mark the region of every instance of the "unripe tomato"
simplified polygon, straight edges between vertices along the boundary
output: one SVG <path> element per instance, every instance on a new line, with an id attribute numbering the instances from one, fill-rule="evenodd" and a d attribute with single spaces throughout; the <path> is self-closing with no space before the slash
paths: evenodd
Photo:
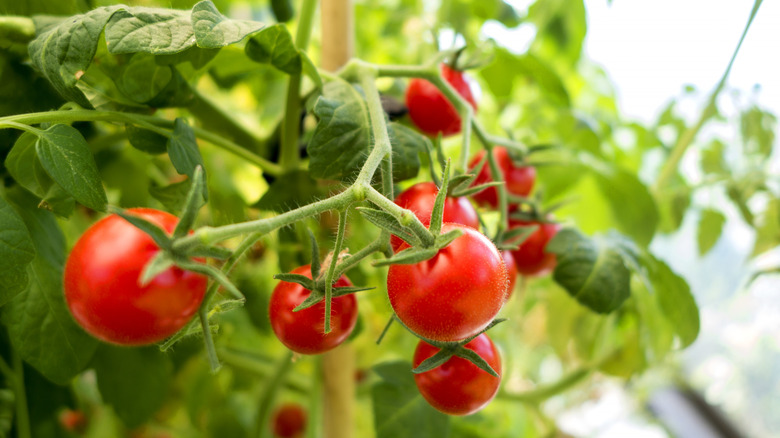
<path id="1" fill-rule="evenodd" d="M 121 345 L 143 345 L 158 342 L 172 335 L 182 328 L 198 310 L 206 290 L 207 278 L 202 275 L 172 267 L 159 274 L 145 286 L 139 286 L 139 277 L 146 263 L 159 252 L 159 248 L 148 235 L 117 215 L 112 214 L 93 224 L 77 241 L 66 262 L 64 274 L 64 292 L 68 306 L 75 319 L 88 333 L 104 341 Z M 169 233 L 173 231 L 179 219 L 166 212 L 145 208 L 135 208 L 127 211 L 157 225 Z"/>
<path id="2" fill-rule="evenodd" d="M 552 272 L 556 265 L 557 261 L 555 254 L 545 252 L 545 248 L 549 242 L 561 228 L 559 223 L 548 223 L 532 222 L 516 220 L 509 220 L 510 227 L 539 225 L 539 227 L 520 244 L 517 250 L 511 251 L 519 273 L 528 276 L 542 276 Z"/>
<path id="3" fill-rule="evenodd" d="M 387 280 L 388 297 L 397 316 L 404 324 L 416 333 L 429 339 L 441 341 L 455 341 L 462 340 L 480 331 L 492 321 L 506 300 L 508 281 L 505 264 L 501 255 L 491 241 L 475 229 L 458 224 L 444 224 L 442 231 L 446 232 L 456 229 L 462 230 L 463 234 L 437 253 L 433 258 L 419 263 L 392 265 L 389 269 Z"/>
<path id="4" fill-rule="evenodd" d="M 436 86 L 424 79 L 414 78 L 410 82 L 406 92 L 406 102 L 411 120 L 422 132 L 434 136 L 440 133 L 445 137 L 459 133 L 461 129 L 461 119 L 457 111 L 450 101 L 442 94 Z M 477 106 L 470 87 L 464 76 L 463 72 L 452 69 L 443 63 L 441 67 L 442 76 L 461 96 L 467 100 L 476 112 Z"/>
<path id="5" fill-rule="evenodd" d="M 308 308 L 296 312 L 292 311 L 310 295 L 311 291 L 296 283 L 281 281 L 275 288 L 272 294 L 269 306 L 270 322 L 274 332 L 279 340 L 292 351 L 303 354 L 317 354 L 325 352 L 334 348 L 346 340 L 356 325 L 358 314 L 357 300 L 353 293 L 333 298 L 331 302 L 331 333 L 324 334 L 325 310 L 325 304 L 324 300 Z M 295 269 L 291 273 L 303 275 L 311 278 L 311 265 L 305 265 Z M 351 282 L 345 276 L 341 276 L 332 287 L 352 286 Z"/>
<path id="6" fill-rule="evenodd" d="M 530 194 L 534 186 L 536 178 L 536 169 L 532 166 L 516 166 L 505 147 L 493 147 L 492 152 L 498 166 L 502 173 L 505 182 L 506 190 L 511 194 L 526 197 Z M 478 204 L 495 208 L 498 206 L 498 193 L 496 187 L 489 187 L 471 196 Z M 490 170 L 489 163 L 486 162 L 473 182 L 472 186 L 488 183 L 493 181 Z M 486 151 L 482 150 L 472 160 L 470 164 L 470 168 L 474 168 L 484 157 Z"/>
<path id="7" fill-rule="evenodd" d="M 477 412 L 488 404 L 497 394 L 501 380 L 502 371 L 500 355 L 494 344 L 484 332 L 464 346 L 481 356 L 500 377 L 494 377 L 467 360 L 456 356 L 451 357 L 447 362 L 431 370 L 414 375 L 418 389 L 427 402 L 441 412 L 451 415 L 467 415 Z M 414 354 L 413 366 L 416 367 L 425 360 L 437 353 L 440 349 L 420 340 Z"/>
<path id="8" fill-rule="evenodd" d="M 274 436 L 278 438 L 297 438 L 302 437 L 305 431 L 307 419 L 307 415 L 306 411 L 300 404 L 294 403 L 285 403 L 277 408 L 272 417 L 272 424 Z"/>
<path id="9" fill-rule="evenodd" d="M 416 217 L 427 227 L 429 226 L 434 203 L 439 190 L 433 182 L 423 182 L 414 185 L 405 190 L 397 196 L 394 202 L 398 205 L 414 212 Z M 466 197 L 446 197 L 443 212 L 443 222 L 459 223 L 477 229 L 479 228 L 479 219 L 476 211 Z M 403 242 L 399 237 L 392 235 L 391 240 L 392 250 L 397 251 Z"/>

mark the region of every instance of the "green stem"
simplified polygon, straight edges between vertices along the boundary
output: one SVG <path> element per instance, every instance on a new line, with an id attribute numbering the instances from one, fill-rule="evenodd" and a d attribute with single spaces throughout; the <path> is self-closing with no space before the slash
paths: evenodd
<path id="1" fill-rule="evenodd" d="M 366 199 L 372 202 L 382 209 L 395 216 L 399 221 L 403 225 L 411 227 L 412 231 L 420 238 L 424 247 L 429 247 L 434 244 L 435 238 L 416 216 L 411 210 L 404 209 L 387 198 L 371 186 L 365 187 Z"/>
<path id="2" fill-rule="evenodd" d="M 12 358 L 14 379 L 16 388 L 15 392 L 16 404 L 16 422 L 18 434 L 18 438 L 31 438 L 31 430 L 26 391 L 24 380 L 24 374 L 23 363 L 17 352 L 11 347 L 11 354 Z"/>
<path id="3" fill-rule="evenodd" d="M 273 373 L 273 369 L 270 364 L 274 358 L 267 356 L 260 356 L 255 352 L 251 353 L 232 349 L 220 349 L 218 353 L 224 365 L 251 373 L 264 380 L 269 379 Z M 302 375 L 292 373 L 287 375 L 282 382 L 286 389 L 302 394 L 308 394 L 311 389 L 309 385 L 307 385 L 308 379 Z"/>
<path id="4" fill-rule="evenodd" d="M 351 255 L 340 261 L 336 267 L 334 278 L 337 278 L 354 267 L 364 259 L 377 251 L 381 251 L 385 244 L 381 239 L 372 241 L 369 245 L 364 247 L 356 253 Z"/>
<path id="5" fill-rule="evenodd" d="M 332 287 L 333 283 L 337 277 L 335 275 L 338 262 L 339 254 L 343 245 L 344 237 L 346 233 L 347 213 L 347 209 L 339 210 L 339 221 L 337 234 L 330 265 L 329 264 L 325 280 L 325 322 L 324 333 L 326 334 L 331 332 L 331 315 L 332 293 Z"/>
<path id="6" fill-rule="evenodd" d="M 439 75 L 430 79 L 430 80 L 444 95 L 455 107 L 461 117 L 462 135 L 462 142 L 459 169 L 462 172 L 467 171 L 472 127 L 474 118 L 474 111 L 471 105 L 445 80 Z"/>
<path id="7" fill-rule="evenodd" d="M 209 325 L 208 312 L 206 308 L 203 305 L 199 310 L 198 314 L 202 329 L 207 355 L 212 373 L 216 373 L 220 367 L 219 359 L 217 355 L 211 332 Z"/>
<path id="8" fill-rule="evenodd" d="M 254 436 L 263 437 L 270 437 L 269 430 L 266 426 L 270 411 L 275 399 L 279 388 L 285 379 L 292 366 L 293 351 L 289 351 L 282 359 L 280 359 L 273 374 L 268 381 L 267 385 L 264 389 L 260 399 L 258 411 L 255 424 L 255 431 Z"/>
<path id="9" fill-rule="evenodd" d="M 31 125 L 47 122 L 58 122 L 69 123 L 79 121 L 99 121 L 121 123 L 130 123 L 169 137 L 174 126 L 173 121 L 153 116 L 142 115 L 111 111 L 83 110 L 69 110 L 67 111 L 55 111 L 32 113 L 0 117 L 0 129 L 7 127 L 16 127 L 13 122 Z M 280 175 L 282 171 L 280 166 L 257 155 L 235 143 L 210 132 L 194 126 L 193 131 L 196 137 L 208 142 L 237 156 L 255 165 L 263 171 L 272 175 Z"/>
<path id="10" fill-rule="evenodd" d="M 753 9 L 736 48 L 725 71 L 716 87 L 709 96 L 707 103 L 697 122 L 680 136 L 675 146 L 660 171 L 655 183 L 652 188 L 653 193 L 658 194 L 665 186 L 678 170 L 679 164 L 689 146 L 692 144 L 703 125 L 717 113 L 716 102 L 718 96 L 724 87 L 740 48 L 763 0 L 755 0 Z"/>
<path id="11" fill-rule="evenodd" d="M 499 396 L 501 399 L 520 402 L 529 404 L 536 405 L 552 397 L 565 391 L 579 383 L 589 376 L 593 371 L 593 367 L 583 367 L 575 370 L 564 376 L 559 380 L 551 384 L 540 386 L 535 389 L 519 393 L 500 392 Z"/>
<path id="12" fill-rule="evenodd" d="M 258 137 L 235 117 L 216 103 L 210 98 L 194 88 L 193 91 L 193 98 L 187 108 L 191 114 L 200 120 L 200 124 L 207 130 L 226 137 L 247 149 L 265 155 L 267 147 L 267 140 Z"/>
<path id="13" fill-rule="evenodd" d="M 376 74 L 376 70 L 367 67 L 360 70 L 359 75 L 361 84 L 365 93 L 371 124 L 371 128 L 374 139 L 374 145 L 356 180 L 356 184 L 370 184 L 373 176 L 384 158 L 392 153 L 392 148 L 387 129 L 386 118 L 385 113 L 382 107 L 380 96 L 375 84 Z"/>

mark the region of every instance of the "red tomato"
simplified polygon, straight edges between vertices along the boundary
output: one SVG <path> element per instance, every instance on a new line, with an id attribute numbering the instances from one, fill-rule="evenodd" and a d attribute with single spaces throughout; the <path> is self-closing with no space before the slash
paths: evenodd
<path id="1" fill-rule="evenodd" d="M 310 295 L 311 291 L 296 283 L 282 281 L 275 288 L 271 296 L 269 308 L 271 326 L 278 339 L 292 351 L 303 354 L 319 354 L 334 348 L 346 340 L 356 325 L 358 313 L 357 300 L 353 293 L 333 298 L 331 304 L 331 332 L 324 335 L 325 307 L 324 300 L 311 307 L 296 312 L 292 311 Z M 309 264 L 295 269 L 291 273 L 303 275 L 311 278 L 311 268 Z M 352 285 L 346 277 L 342 276 L 334 283 L 334 287 L 343 287 Z"/>
<path id="2" fill-rule="evenodd" d="M 389 300 L 398 318 L 414 332 L 429 339 L 441 341 L 458 341 L 475 334 L 487 326 L 499 311 L 506 299 L 508 282 L 506 268 L 501 255 L 491 241 L 475 229 L 458 224 L 444 224 L 443 232 L 461 228 L 463 234 L 428 260 L 415 264 L 390 266 L 388 274 L 387 287 Z"/>
<path id="3" fill-rule="evenodd" d="M 398 205 L 414 212 L 418 219 L 427 227 L 429 226 L 434 203 L 439 190 L 433 182 L 422 182 L 414 185 L 405 190 L 397 196 L 394 202 Z M 477 229 L 479 228 L 479 219 L 476 211 L 469 201 L 464 197 L 446 197 L 444 206 L 443 219 L 445 223 L 449 222 L 462 224 Z M 397 251 L 404 241 L 398 237 L 393 235 L 391 238 L 391 244 L 394 251 Z"/>
<path id="4" fill-rule="evenodd" d="M 203 299 L 207 284 L 207 277 L 173 267 L 159 274 L 146 286 L 139 286 L 139 277 L 145 265 L 160 250 L 149 236 L 117 215 L 109 215 L 91 226 L 77 241 L 67 260 L 64 273 L 64 287 L 65 297 L 70 310 L 77 322 L 90 334 L 104 341 L 122 345 L 143 345 L 158 342 L 172 335 L 182 328 L 197 311 Z M 145 208 L 135 208 L 127 211 L 154 223 L 171 234 L 179 219 L 166 212 Z"/>
<path id="5" fill-rule="evenodd" d="M 512 255 L 511 251 L 505 250 L 501 252 L 501 254 L 506 266 L 507 270 L 507 274 L 509 283 L 508 287 L 507 300 L 510 298 L 514 290 L 516 284 L 518 273 L 517 266 Z"/>
<path id="6" fill-rule="evenodd" d="M 439 90 L 436 86 L 424 79 L 415 78 L 411 80 L 406 92 L 406 102 L 411 120 L 424 133 L 435 136 L 441 132 L 445 137 L 459 133 L 461 129 L 461 119 L 456 109 Z M 452 85 L 455 90 L 472 105 L 476 112 L 477 106 L 470 87 L 464 76 L 463 72 L 452 69 L 442 63 L 441 70 L 443 78 Z"/>
<path id="7" fill-rule="evenodd" d="M 272 424 L 274 436 L 280 438 L 295 438 L 302 437 L 305 431 L 307 419 L 307 415 L 306 411 L 300 404 L 294 403 L 285 403 L 277 408 L 272 417 Z"/>
<path id="8" fill-rule="evenodd" d="M 497 164 L 503 175 L 507 191 L 511 194 L 526 197 L 531 193 L 536 179 L 536 169 L 532 166 L 519 166 L 515 165 L 505 147 L 494 147 L 492 152 Z M 489 187 L 471 196 L 478 204 L 488 206 L 495 208 L 498 206 L 498 193 L 496 187 Z M 488 183 L 493 181 L 490 170 L 489 163 L 486 162 L 473 182 L 472 186 Z M 470 164 L 470 168 L 475 167 L 485 155 L 485 150 L 478 153 L 472 160 Z"/>
<path id="9" fill-rule="evenodd" d="M 511 251 L 519 273 L 528 276 L 542 276 L 552 272 L 556 265 L 557 260 L 555 254 L 545 252 L 545 248 L 547 244 L 561 228 L 559 224 L 551 223 L 528 222 L 517 220 L 509 220 L 510 227 L 539 225 L 538 229 L 531 234 L 527 239 L 520 244 L 517 250 Z"/>
<path id="10" fill-rule="evenodd" d="M 72 432 L 81 433 L 85 431 L 87 424 L 87 419 L 84 413 L 79 410 L 66 409 L 60 413 L 58 418 L 61 426 L 67 431 Z"/>
<path id="11" fill-rule="evenodd" d="M 477 412 L 488 404 L 497 394 L 501 379 L 502 371 L 500 356 L 495 346 L 488 336 L 483 333 L 464 346 L 480 355 L 500 377 L 495 377 L 478 367 L 468 360 L 454 356 L 440 366 L 429 371 L 414 375 L 415 381 L 422 396 L 436 409 L 446 414 L 453 415 L 467 415 Z M 421 340 L 414 353 L 413 366 L 416 367 L 425 360 L 437 353 L 439 349 Z"/>

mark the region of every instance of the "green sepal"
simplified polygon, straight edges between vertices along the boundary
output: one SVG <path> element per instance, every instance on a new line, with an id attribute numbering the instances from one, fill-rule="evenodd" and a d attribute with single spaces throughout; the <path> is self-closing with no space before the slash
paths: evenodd
<path id="1" fill-rule="evenodd" d="M 534 225 L 515 227 L 503 232 L 499 238 L 501 240 L 501 244 L 496 246 L 502 250 L 517 250 L 520 245 L 532 234 L 539 228 L 539 225 L 534 224 Z"/>
<path id="2" fill-rule="evenodd" d="M 418 246 L 421 244 L 421 240 L 412 232 L 401 224 L 396 217 L 389 213 L 381 210 L 364 207 L 358 207 L 356 208 L 363 217 L 374 225 L 395 235 L 407 242 L 413 246 Z"/>
<path id="3" fill-rule="evenodd" d="M 246 300 L 228 299 L 215 304 L 209 312 L 209 314 L 224 313 L 244 306 Z"/>
<path id="4" fill-rule="evenodd" d="M 437 236 L 435 240 L 434 247 L 438 253 L 438 250 L 446 247 L 453 241 L 462 235 L 463 233 L 462 229 L 457 228 Z"/>
<path id="5" fill-rule="evenodd" d="M 333 292 L 332 297 L 337 297 L 364 291 L 373 290 L 377 288 L 374 286 L 368 287 L 346 286 L 344 287 L 336 287 L 332 289 Z"/>
<path id="6" fill-rule="evenodd" d="M 431 370 L 443 364 L 452 358 L 456 353 L 458 347 L 454 348 L 444 348 L 432 356 L 428 358 L 422 362 L 416 367 L 412 369 L 412 373 L 418 374 L 426 372 Z"/>
<path id="7" fill-rule="evenodd" d="M 311 258 L 310 269 L 312 278 L 318 278 L 320 274 L 321 268 L 320 255 L 317 240 L 314 234 L 311 230 L 307 228 L 307 231 L 310 239 L 311 249 Z"/>
<path id="8" fill-rule="evenodd" d="M 245 298 L 235 285 L 231 282 L 223 272 L 215 267 L 200 263 L 195 262 L 185 259 L 176 259 L 175 264 L 180 268 L 205 275 L 211 278 L 238 300 L 245 300 Z"/>
<path id="9" fill-rule="evenodd" d="M 225 260 L 229 258 L 233 255 L 233 251 L 227 248 L 222 247 L 218 246 L 198 246 L 187 250 L 187 257 L 204 257 L 213 258 L 219 260 Z"/>
<path id="10" fill-rule="evenodd" d="M 313 291 L 315 287 L 315 282 L 310 278 L 300 274 L 284 273 L 279 273 L 281 274 L 276 274 L 272 277 L 277 280 L 298 284 L 309 290 Z"/>
<path id="11" fill-rule="evenodd" d="M 170 250 L 172 247 L 172 241 L 166 232 L 161 228 L 155 224 L 141 217 L 130 214 L 125 210 L 121 208 L 113 206 L 108 207 L 110 213 L 116 214 L 124 219 L 151 237 L 160 248 L 164 250 Z"/>
<path id="12" fill-rule="evenodd" d="M 435 247 L 425 248 L 413 247 L 409 247 L 397 253 L 392 257 L 387 259 L 374 261 L 373 265 L 377 267 L 387 266 L 397 264 L 416 264 L 427 260 L 435 256 L 439 250 Z"/>
<path id="13" fill-rule="evenodd" d="M 495 187 L 499 186 L 504 185 L 504 181 L 494 181 L 471 187 L 467 187 L 466 189 L 453 191 L 451 195 L 455 197 L 471 196 L 484 190 L 490 187 Z"/>
<path id="14" fill-rule="evenodd" d="M 444 207 L 448 191 L 450 176 L 450 160 L 447 160 L 443 174 L 442 184 L 437 193 L 434 203 L 430 220 L 429 231 L 433 236 L 438 236 L 442 227 Z"/>
<path id="15" fill-rule="evenodd" d="M 204 205 L 207 198 L 207 190 L 204 178 L 203 166 L 197 164 L 192 175 L 192 183 L 188 192 L 181 216 L 173 233 L 173 238 L 176 239 L 186 236 L 189 231 L 193 227 L 199 210 Z"/>
<path id="16" fill-rule="evenodd" d="M 174 265 L 174 262 L 167 251 L 160 251 L 148 262 L 147 262 L 142 271 L 138 281 L 140 286 L 146 286 L 157 276 Z"/>
<path id="17" fill-rule="evenodd" d="M 456 356 L 465 359 L 469 361 L 484 371 L 495 377 L 500 377 L 496 371 L 478 354 L 474 351 L 463 347 L 456 349 L 455 354 Z"/>

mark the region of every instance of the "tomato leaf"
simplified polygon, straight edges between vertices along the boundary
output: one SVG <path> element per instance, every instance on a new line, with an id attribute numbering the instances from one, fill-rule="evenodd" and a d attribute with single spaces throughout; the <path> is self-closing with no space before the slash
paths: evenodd
<path id="1" fill-rule="evenodd" d="M 199 210 L 204 205 L 207 198 L 207 189 L 204 177 L 204 170 L 199 164 L 195 169 L 192 178 L 192 182 L 179 220 L 173 233 L 173 239 L 184 237 L 193 227 Z"/>
<path id="2" fill-rule="evenodd" d="M 26 289 L 28 285 L 28 267 L 35 257 L 36 252 L 32 238 L 22 219 L 4 198 L 0 195 L 0 259 L 4 260 L 0 268 L 0 306 L 5 304 L 14 297 Z"/>
<path id="3" fill-rule="evenodd" d="M 370 122 L 368 111 L 362 95 L 350 84 L 340 79 L 336 79 L 325 84 L 323 88 L 323 94 L 316 101 L 312 112 L 320 119 L 307 148 L 310 159 L 309 169 L 313 177 L 323 179 L 348 180 L 358 172 L 364 162 L 371 143 Z"/>
<path id="4" fill-rule="evenodd" d="M 167 149 L 172 163 L 179 174 L 186 175 L 192 180 L 195 169 L 198 166 L 204 167 L 204 174 L 205 169 L 202 157 L 198 148 L 194 132 L 183 118 L 176 118 L 173 132 L 167 144 Z"/>
<path id="5" fill-rule="evenodd" d="M 670 321 L 681 342 L 683 348 L 689 345 L 697 338 L 700 327 L 700 321 L 698 307 L 687 283 L 683 278 L 671 270 L 667 264 L 649 254 L 646 260 L 646 267 L 648 271 L 648 277 L 666 318 Z"/>
<path id="6" fill-rule="evenodd" d="M 154 54 L 172 54 L 182 51 L 196 43 L 188 11 L 171 9 L 162 9 L 142 7 L 130 8 L 125 7 L 115 12 L 106 25 L 105 34 L 106 43 L 111 54 L 125 54 L 143 52 Z"/>
<path id="7" fill-rule="evenodd" d="M 701 214 L 698 229 L 697 238 L 699 253 L 702 256 L 708 253 L 720 238 L 726 219 L 719 211 L 711 209 L 706 209 L 701 211 Z"/>
<path id="8" fill-rule="evenodd" d="M 22 359 L 34 367 L 47 378 L 58 384 L 67 384 L 73 377 L 84 369 L 91 358 L 97 346 L 97 341 L 85 333 L 74 321 L 65 302 L 62 280 L 65 257 L 65 240 L 52 213 L 37 208 L 34 200 L 24 193 L 8 191 L 9 200 L 28 228 L 37 255 L 26 269 L 30 280 L 26 288 L 3 307 L 0 318 L 5 326 L 11 343 Z"/>
<path id="9" fill-rule="evenodd" d="M 392 171 L 394 181 L 397 182 L 416 177 L 419 172 L 421 164 L 419 156 L 432 148 L 432 145 L 429 139 L 416 131 L 397 122 L 392 122 L 388 124 L 388 133 L 391 141 L 393 166 Z"/>
<path id="10" fill-rule="evenodd" d="M 245 48 L 246 53 L 249 58 L 256 62 L 270 64 L 281 71 L 291 75 L 301 74 L 303 66 L 301 57 L 286 26 L 282 24 L 275 24 L 264 29 L 248 41 Z"/>
<path id="11" fill-rule="evenodd" d="M 96 374 L 98 387 L 104 402 L 111 405 L 116 413 L 128 427 L 133 428 L 148 420 L 162 405 L 168 396 L 173 367 L 170 358 L 155 347 L 135 348 L 121 348 L 101 343 L 92 363 Z"/>
<path id="12" fill-rule="evenodd" d="M 377 438 L 391 438 L 404 437 L 413 438 L 448 437 L 450 432 L 450 421 L 448 416 L 438 411 L 427 403 L 418 391 L 412 375 L 409 371 L 410 363 L 402 361 L 381 363 L 373 368 L 378 375 L 382 379 L 373 385 L 371 392 L 374 415 L 374 423 Z"/>
<path id="13" fill-rule="evenodd" d="M 626 267 L 620 252 L 614 248 L 605 240 L 590 239 L 575 230 L 565 229 L 558 232 L 548 244 L 545 251 L 557 254 L 557 265 L 553 274 L 553 279 L 578 301 L 597 313 L 609 313 L 618 308 L 630 295 L 630 272 Z"/>
<path id="14" fill-rule="evenodd" d="M 759 216 L 756 222 L 756 231 L 757 233 L 752 255 L 756 256 L 780 245 L 780 198 L 772 198 L 768 203 L 765 210 L 761 216 Z"/>
<path id="15" fill-rule="evenodd" d="M 298 207 L 299 206 L 309 204 L 323 198 L 327 195 L 327 189 L 310 177 L 308 172 L 304 170 L 293 170 L 282 175 L 273 181 L 268 190 L 253 207 L 257 208 L 282 213 Z"/>
<path id="16" fill-rule="evenodd" d="M 149 189 L 149 193 L 162 204 L 167 211 L 176 214 L 181 211 L 185 203 L 190 188 L 191 182 L 190 180 L 185 180 L 180 182 L 171 184 L 167 186 L 161 187 L 151 186 Z"/>
<path id="17" fill-rule="evenodd" d="M 155 155 L 165 153 L 167 150 L 167 144 L 168 138 L 153 131 L 127 124 L 125 127 L 129 143 L 135 148 L 144 152 Z"/>
<path id="18" fill-rule="evenodd" d="M 57 124 L 42 132 L 36 144 L 36 151 L 42 166 L 51 177 L 55 181 L 78 202 L 97 211 L 106 211 L 107 200 L 94 158 L 85 140 L 79 131 L 69 125 Z"/>
<path id="19" fill-rule="evenodd" d="M 236 20 L 230 19 L 222 15 L 211 1 L 207 0 L 203 0 L 195 5 L 192 9 L 191 19 L 197 46 L 206 49 L 214 49 L 223 47 L 240 41 L 249 35 L 260 31 L 265 25 L 256 21 Z"/>

